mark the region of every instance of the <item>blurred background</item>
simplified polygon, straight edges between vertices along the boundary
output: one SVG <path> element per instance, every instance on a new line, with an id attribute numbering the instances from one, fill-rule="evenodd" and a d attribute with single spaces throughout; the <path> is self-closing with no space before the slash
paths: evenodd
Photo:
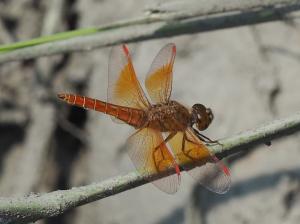
<path id="1" fill-rule="evenodd" d="M 134 167 L 123 149 L 127 138 L 134 131 L 128 126 L 114 123 L 108 116 L 92 111 L 88 111 L 67 105 L 55 98 L 58 92 L 70 92 L 106 100 L 108 58 L 110 49 L 105 48 L 86 52 L 59 55 L 37 59 L 3 64 L 0 68 L 0 188 L 1 196 L 20 196 L 36 192 L 45 192 L 85 185 L 132 171 Z M 197 102 L 212 108 L 216 119 L 205 133 L 213 140 L 232 136 L 242 131 L 256 127 L 277 118 L 288 116 L 300 110 L 299 98 L 300 94 L 300 32 L 299 21 L 295 20 L 291 23 L 280 21 L 251 26 L 142 42 L 129 45 L 136 70 L 142 82 L 154 57 L 162 46 L 173 41 L 177 46 L 177 56 L 175 62 L 172 98 L 190 107 Z M 299 133 L 295 135 L 273 142 L 271 147 L 262 146 L 243 154 L 230 157 L 228 161 L 232 174 L 232 187 L 226 195 L 219 195 L 209 192 L 197 184 L 187 175 L 183 174 L 181 187 L 175 195 L 169 195 L 160 191 L 150 184 L 74 209 L 63 215 L 50 219 L 38 221 L 39 224 L 120 223 L 186 224 L 207 223 L 300 223 L 300 162 L 300 142 Z M 82 27 L 90 27 L 136 17 L 144 13 L 145 6 L 153 1 L 116 0 L 112 1 L 104 0 L 40 0 L 0 0 L 0 44 L 9 43 L 44 35 Z"/>

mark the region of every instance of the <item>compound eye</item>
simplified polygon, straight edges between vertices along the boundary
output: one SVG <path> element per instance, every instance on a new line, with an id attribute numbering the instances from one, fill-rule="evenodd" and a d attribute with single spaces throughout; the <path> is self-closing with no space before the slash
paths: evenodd
<path id="1" fill-rule="evenodd" d="M 194 104 L 192 108 L 199 112 L 205 112 L 206 111 L 206 107 L 204 105 L 200 104 Z"/>

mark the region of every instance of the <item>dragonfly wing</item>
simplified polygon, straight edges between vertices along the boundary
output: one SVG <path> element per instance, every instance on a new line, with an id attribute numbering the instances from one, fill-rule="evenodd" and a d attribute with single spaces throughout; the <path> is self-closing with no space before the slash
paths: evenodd
<path id="1" fill-rule="evenodd" d="M 218 157 L 214 157 L 215 161 L 214 163 L 206 163 L 205 165 L 199 166 L 195 168 L 188 171 L 187 172 L 202 185 L 209 190 L 217 193 L 222 194 L 226 193 L 229 189 L 231 184 L 231 180 L 230 175 L 228 171 L 228 168 L 222 162 L 216 158 Z"/>
<path id="2" fill-rule="evenodd" d="M 149 108 L 150 104 L 143 91 L 137 78 L 128 49 L 126 45 L 116 46 L 112 48 L 109 60 L 108 73 L 108 81 L 107 98 L 107 102 L 117 105 L 135 108 L 140 109 L 144 109 Z"/>
<path id="3" fill-rule="evenodd" d="M 151 66 L 146 78 L 145 85 L 151 99 L 154 103 L 167 103 L 169 100 L 171 94 L 173 73 L 172 71 L 176 53 L 176 46 L 171 43 L 161 49 L 155 58 Z"/>
<path id="4" fill-rule="evenodd" d="M 180 171 L 178 166 L 173 156 L 165 144 L 161 133 L 150 128 L 144 128 L 139 130 L 131 136 L 128 140 L 128 154 L 136 168 L 140 174 L 153 174 L 161 172 L 168 171 L 173 169 L 176 173 L 151 182 L 161 190 L 167 193 L 175 193 L 180 185 Z"/>
<path id="5" fill-rule="evenodd" d="M 230 187 L 231 181 L 229 170 L 216 156 L 212 155 L 208 148 L 203 144 L 193 132 L 192 128 L 188 128 L 185 132 L 178 132 L 169 142 L 175 155 L 175 157 L 180 165 L 182 165 L 185 170 L 203 186 L 211 191 L 222 194 L 227 192 Z M 197 163 L 196 168 L 192 169 L 189 168 L 189 164 Z"/>

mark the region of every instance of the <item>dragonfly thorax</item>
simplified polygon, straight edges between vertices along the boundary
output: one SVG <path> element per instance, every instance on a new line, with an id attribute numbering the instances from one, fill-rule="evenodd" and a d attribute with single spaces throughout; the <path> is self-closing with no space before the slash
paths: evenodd
<path id="1" fill-rule="evenodd" d="M 162 132 L 177 131 L 184 131 L 188 126 L 190 122 L 191 115 L 187 108 L 175 101 L 169 101 L 168 103 L 164 104 L 159 104 L 153 105 L 148 109 L 147 114 L 147 126 L 160 131 Z"/>

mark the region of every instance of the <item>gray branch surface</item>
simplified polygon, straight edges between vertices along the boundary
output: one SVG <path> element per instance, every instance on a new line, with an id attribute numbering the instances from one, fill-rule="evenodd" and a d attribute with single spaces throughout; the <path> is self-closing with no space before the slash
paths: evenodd
<path id="1" fill-rule="evenodd" d="M 158 175 L 142 175 L 144 176 L 138 175 L 135 171 L 126 175 L 113 178 L 99 183 L 95 183 L 85 186 L 79 187 L 75 187 L 69 190 L 60 190 L 49 193 L 41 194 L 32 194 L 24 197 L 16 198 L 0 198 L 0 223 L 24 223 L 33 222 L 39 219 L 56 216 L 65 212 L 70 209 L 126 191 L 147 183 L 147 179 L 156 179 L 162 177 Z M 287 118 L 273 121 L 272 123 L 264 125 L 256 129 L 247 131 L 227 139 L 219 140 L 224 145 L 222 146 L 217 145 L 209 147 L 213 152 L 222 158 L 240 151 L 248 149 L 259 144 L 268 144 L 273 140 L 298 132 L 300 129 L 300 113 L 297 113 Z"/>
<path id="2" fill-rule="evenodd" d="M 129 43 L 157 38 L 163 38 L 173 36 L 203 32 L 221 29 L 255 24 L 284 19 L 288 17 L 293 18 L 289 13 L 300 10 L 300 0 L 250 0 L 244 1 L 232 0 L 228 0 L 223 5 L 217 0 L 211 0 L 201 4 L 196 1 L 186 5 L 184 1 L 172 5 L 168 4 L 160 5 L 148 9 L 143 17 L 141 17 L 127 21 L 121 21 L 113 24 L 100 27 L 97 28 L 98 32 L 94 34 L 71 38 L 69 39 L 27 47 L 8 52 L 4 52 L 0 54 L 0 63 L 11 61 L 21 60 L 77 51 L 88 50 L 110 46 L 125 42 Z"/>

